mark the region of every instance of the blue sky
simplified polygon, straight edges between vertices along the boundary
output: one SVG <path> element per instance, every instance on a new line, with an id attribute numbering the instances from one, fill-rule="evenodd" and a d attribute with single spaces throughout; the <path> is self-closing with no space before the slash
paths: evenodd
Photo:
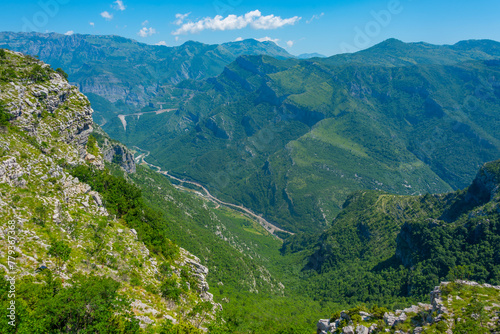
<path id="1" fill-rule="evenodd" d="M 3 0 L 0 4 L 0 31 L 28 31 L 112 35 L 119 35 L 150 44 L 160 43 L 170 46 L 180 45 L 189 39 L 211 44 L 228 42 L 243 38 L 270 39 L 294 54 L 318 52 L 327 55 L 363 49 L 392 37 L 408 42 L 424 41 L 435 44 L 452 44 L 464 39 L 491 39 L 500 41 L 500 0 L 471 1 L 459 0 L 432 1 L 428 0 L 362 0 L 358 1 L 334 0 L 299 1 L 295 0 L 279 1 L 220 0 L 194 1 L 124 0 L 94 1 L 60 0 Z"/>

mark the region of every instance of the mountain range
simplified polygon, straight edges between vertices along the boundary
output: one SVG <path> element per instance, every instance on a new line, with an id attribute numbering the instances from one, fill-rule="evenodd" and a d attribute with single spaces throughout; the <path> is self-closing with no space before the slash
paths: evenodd
<path id="1" fill-rule="evenodd" d="M 186 79 L 203 79 L 220 74 L 225 66 L 241 55 L 267 55 L 279 58 L 294 57 L 272 42 L 259 42 L 253 39 L 216 45 L 209 45 L 197 42 L 189 41 L 178 47 L 170 47 L 159 45 L 149 45 L 118 36 L 102 36 L 74 34 L 69 36 L 55 33 L 44 34 L 38 33 L 22 33 L 0 32 L 0 47 L 9 49 L 35 56 L 57 68 L 62 68 L 68 73 L 70 82 L 78 86 L 81 91 L 89 96 L 91 102 L 106 103 L 106 109 L 120 109 L 122 113 L 128 110 L 139 110 L 143 107 L 151 104 L 169 106 L 175 106 L 179 96 L 187 93 L 175 88 L 176 84 Z M 94 116 L 101 123 L 106 121 L 106 116 L 110 110 L 98 110 Z"/>
<path id="2" fill-rule="evenodd" d="M 242 56 L 227 66 L 220 76 L 202 81 L 183 82 L 180 87 L 189 87 L 198 92 L 174 111 L 126 117 L 127 128 L 116 117 L 104 127 L 114 138 L 150 151 L 155 163 L 177 175 L 201 182 L 226 199 L 247 206 L 283 227 L 293 231 L 318 230 L 328 226 L 351 191 L 358 189 L 379 189 L 400 194 L 436 193 L 464 188 L 471 182 L 477 169 L 485 162 L 496 159 L 500 155 L 499 128 L 500 103 L 498 42 L 488 41 L 463 42 L 451 47 L 442 47 L 389 40 L 359 54 L 304 60 L 289 59 L 279 60 L 265 56 Z"/>
<path id="3" fill-rule="evenodd" d="M 4 222 L 13 221 L 18 238 L 15 259 L 19 329 L 46 332 L 72 327 L 117 324 L 109 328 L 116 333 L 199 333 L 201 327 L 211 333 L 310 333 L 319 318 L 327 331 L 377 331 L 373 328 L 399 332 L 462 330 L 497 331 L 499 290 L 486 283 L 500 285 L 500 43 L 493 41 L 464 41 L 447 47 L 391 40 L 354 54 L 299 59 L 288 56 L 271 44 L 248 41 L 223 46 L 234 55 L 224 59 L 213 55 L 224 48 L 190 42 L 168 51 L 164 64 L 181 59 L 191 70 L 177 80 L 167 67 L 151 74 L 139 62 L 141 50 L 153 50 L 142 56 L 152 63 L 165 46 L 147 46 L 115 36 L 74 36 L 3 33 L 0 46 L 11 43 L 13 48 L 33 48 L 40 56 L 52 53 L 54 69 L 33 57 L 0 48 L 0 215 Z M 144 92 L 142 101 L 110 97 L 108 89 L 147 81 L 160 75 L 175 101 L 164 92 Z M 102 88 L 88 93 L 89 100 L 65 79 L 67 67 L 81 62 L 70 77 L 102 78 Z M 4 317 L 7 313 L 9 281 L 0 275 L 0 299 Z M 259 215 L 290 232 L 272 236 L 260 223 Z M 2 223 L 0 243 L 7 250 L 9 223 Z M 440 285 L 430 305 L 409 306 L 427 300 L 427 292 Z M 10 273 L 14 267 L 3 256 L 0 271 Z M 175 178 L 170 180 L 153 169 L 153 165 Z M 181 180 L 192 180 L 206 187 L 212 195 L 199 186 Z M 1 332 L 15 331 L 2 322 Z M 62 48 L 74 39 L 72 52 Z M 438 300 L 441 295 L 456 298 L 445 301 Z M 484 285 L 462 282 L 470 278 Z M 439 282 L 458 280 L 447 287 Z M 125 70 L 136 77 L 119 76 Z M 65 62 L 55 63 L 58 52 Z M 99 111 L 92 122 L 93 107 Z"/>
<path id="4" fill-rule="evenodd" d="M 115 36 L 1 33 L 0 45 L 39 56 L 55 67 L 62 67 L 89 98 L 97 112 L 94 117 L 113 138 L 151 152 L 151 161 L 176 175 L 200 182 L 226 200 L 249 207 L 281 227 L 294 231 L 322 230 L 335 217 L 348 195 L 356 189 L 379 189 L 399 194 L 438 193 L 466 187 L 482 164 L 498 157 L 500 152 L 499 123 L 500 94 L 499 73 L 500 43 L 489 40 L 471 40 L 443 46 L 420 43 L 405 43 L 395 39 L 390 39 L 366 50 L 324 58 L 296 59 L 273 43 L 251 40 L 215 45 L 188 42 L 178 47 L 150 46 Z"/>

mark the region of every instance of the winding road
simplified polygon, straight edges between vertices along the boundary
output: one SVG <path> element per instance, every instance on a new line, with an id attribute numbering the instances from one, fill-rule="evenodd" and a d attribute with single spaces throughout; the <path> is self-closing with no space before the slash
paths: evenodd
<path id="1" fill-rule="evenodd" d="M 295 234 L 294 233 L 284 230 L 276 226 L 269 222 L 259 215 L 256 214 L 249 209 L 242 206 L 222 201 L 214 196 L 202 185 L 196 182 L 187 180 L 180 179 L 168 173 L 168 171 L 162 171 L 161 167 L 148 163 L 145 159 L 151 152 L 143 150 L 136 146 L 133 147 L 142 152 L 148 152 L 138 155 L 135 159 L 137 163 L 144 163 L 153 168 L 157 169 L 157 172 L 166 176 L 181 183 L 191 184 L 202 189 L 205 194 L 200 194 L 211 201 L 217 204 L 232 208 L 249 215 L 253 218 L 270 233 L 275 237 L 281 240 L 275 233 L 278 232 L 286 233 L 291 235 Z"/>

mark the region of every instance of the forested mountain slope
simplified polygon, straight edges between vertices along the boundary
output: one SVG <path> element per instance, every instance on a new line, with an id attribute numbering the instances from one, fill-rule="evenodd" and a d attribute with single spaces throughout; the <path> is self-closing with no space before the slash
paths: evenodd
<path id="1" fill-rule="evenodd" d="M 385 304 L 405 297 L 419 300 L 442 281 L 459 278 L 467 278 L 483 283 L 500 285 L 500 160 L 483 165 L 472 184 L 464 190 L 439 195 L 405 196 L 392 195 L 378 191 L 360 191 L 350 196 L 329 229 L 317 236 L 295 235 L 285 242 L 282 250 L 284 254 L 302 254 L 306 260 L 302 273 L 307 279 L 307 289 L 311 295 L 338 302 L 347 301 L 351 304 L 364 302 Z"/>
<path id="2" fill-rule="evenodd" d="M 500 151 L 499 42 L 487 40 L 471 40 L 443 46 L 420 43 L 406 43 L 391 39 L 358 53 L 300 60 L 290 58 L 278 59 L 265 56 L 236 56 L 248 54 L 262 54 L 285 58 L 288 54 L 271 43 L 261 43 L 250 40 L 213 46 L 190 42 L 178 47 L 149 46 L 115 36 L 106 36 L 2 33 L 0 43 L 35 54 L 67 70 L 99 111 L 96 119 L 113 138 L 151 152 L 152 162 L 179 176 L 187 177 L 207 185 L 214 193 L 229 201 L 247 206 L 283 228 L 295 231 L 317 231 L 326 227 L 339 211 L 342 203 L 352 191 L 360 189 L 378 189 L 399 194 L 438 193 L 466 187 L 481 164 L 498 158 Z"/>
<path id="3" fill-rule="evenodd" d="M 434 61 L 435 55 L 423 52 L 419 46 L 390 41 L 362 52 L 371 59 L 389 59 L 393 53 L 384 50 L 388 47 L 413 50 L 428 57 L 415 65 L 393 66 L 350 63 L 343 65 L 332 65 L 332 59 L 294 60 L 277 60 L 266 56 L 241 57 L 227 67 L 221 75 L 204 83 L 191 83 L 201 91 L 177 111 L 158 115 L 151 114 L 127 118 L 127 130 L 123 128 L 117 118 L 108 128 L 113 137 L 151 151 L 152 158 L 165 169 L 206 184 L 220 196 L 253 209 L 285 228 L 295 231 L 318 230 L 325 227 L 339 211 L 342 203 L 352 191 L 359 189 L 379 189 L 399 194 L 437 193 L 467 187 L 482 164 L 500 156 L 500 64 L 498 60 L 472 60 L 472 58 L 497 58 L 495 42 L 464 42 L 459 45 L 469 51 L 460 54 L 441 52 L 444 47 L 434 47 L 446 62 Z"/>

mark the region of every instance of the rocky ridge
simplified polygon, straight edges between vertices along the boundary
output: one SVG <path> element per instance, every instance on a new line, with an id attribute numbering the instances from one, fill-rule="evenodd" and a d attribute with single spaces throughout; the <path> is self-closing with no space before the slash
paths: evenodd
<path id="1" fill-rule="evenodd" d="M 69 85 L 63 76 L 38 60 L 14 52 L 4 51 L 0 64 L 0 105 L 2 114 L 8 114 L 12 118 L 7 126 L 0 126 L 0 269 L 4 275 L 15 276 L 16 280 L 32 279 L 36 281 L 43 279 L 37 268 L 46 268 L 66 282 L 78 273 L 92 274 L 110 277 L 121 283 L 123 294 L 132 301 L 132 310 L 143 328 L 157 326 L 167 320 L 176 322 L 190 312 L 194 306 L 203 301 L 213 302 L 206 280 L 208 269 L 202 266 L 199 259 L 182 249 L 174 262 L 170 264 L 170 278 L 179 280 L 185 270 L 195 284 L 179 301 L 174 302 L 162 297 L 158 291 L 160 284 L 158 277 L 162 260 L 158 255 L 152 253 L 138 237 L 137 232 L 126 226 L 125 222 L 110 215 L 100 194 L 71 174 L 71 167 L 82 165 L 93 165 L 98 169 L 105 168 L 103 156 L 107 148 L 89 147 L 89 135 L 93 131 L 92 110 L 87 99 L 76 87 Z M 70 247 L 71 257 L 61 265 L 49 251 L 56 240 Z M 9 223 L 14 226 L 16 262 L 8 261 Z M 133 172 L 135 165 L 127 164 L 128 171 Z M 212 303 L 214 311 L 220 307 Z M 126 158 L 129 152 L 122 149 Z"/>
<path id="2" fill-rule="evenodd" d="M 467 328 L 475 328 L 477 333 L 489 332 L 498 333 L 500 329 L 500 286 L 493 286 L 489 284 L 480 284 L 476 282 L 458 280 L 454 282 L 443 282 L 430 293 L 430 304 L 419 303 L 404 309 L 391 312 L 383 308 L 374 307 L 370 310 L 359 308 L 343 311 L 336 314 L 330 319 L 320 319 L 317 324 L 317 334 L 333 333 L 354 334 L 366 334 L 386 332 L 406 334 L 435 333 L 447 333 L 452 334 L 456 330 Z"/>

